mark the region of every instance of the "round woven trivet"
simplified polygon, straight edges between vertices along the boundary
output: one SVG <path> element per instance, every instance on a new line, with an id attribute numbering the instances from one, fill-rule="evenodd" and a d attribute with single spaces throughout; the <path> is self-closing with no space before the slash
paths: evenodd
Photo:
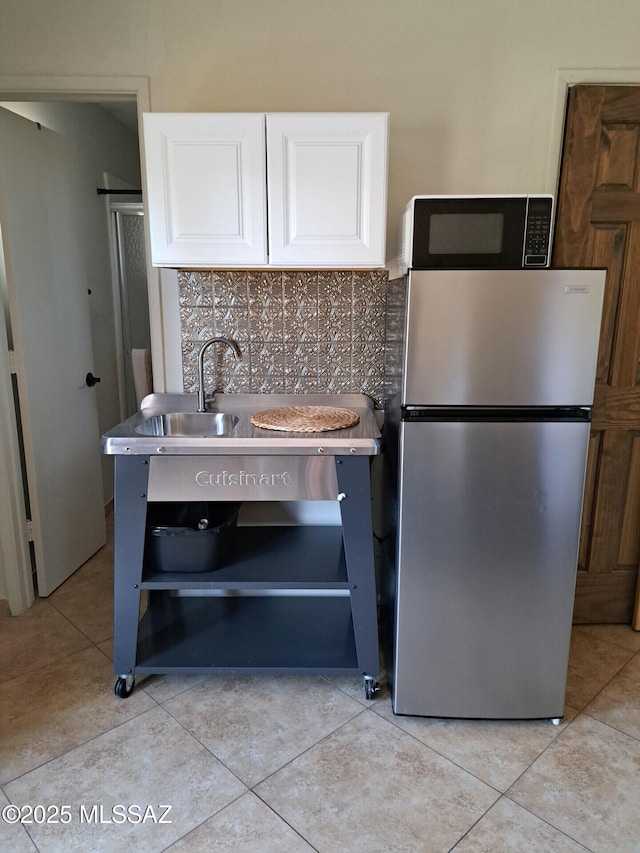
<path id="1" fill-rule="evenodd" d="M 347 409 L 325 406 L 292 406 L 266 410 L 255 413 L 251 416 L 251 423 L 256 426 L 267 429 L 286 431 L 305 432 L 318 432 L 334 430 L 352 426 L 358 423 L 359 417 L 356 413 Z"/>

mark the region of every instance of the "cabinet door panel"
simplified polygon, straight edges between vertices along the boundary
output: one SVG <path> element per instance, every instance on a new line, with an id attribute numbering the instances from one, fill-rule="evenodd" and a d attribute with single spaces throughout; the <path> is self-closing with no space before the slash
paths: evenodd
<path id="1" fill-rule="evenodd" d="M 388 114 L 352 114 L 276 114 L 267 116 L 267 172 L 268 180 L 270 264 L 277 266 L 324 266 L 367 267 L 384 265 L 385 253 Z"/>
<path id="2" fill-rule="evenodd" d="M 266 184 L 264 156 L 265 135 L 263 114 L 172 114 L 150 113 L 143 116 L 151 252 L 154 265 L 192 266 L 213 265 L 246 266 L 266 264 Z"/>

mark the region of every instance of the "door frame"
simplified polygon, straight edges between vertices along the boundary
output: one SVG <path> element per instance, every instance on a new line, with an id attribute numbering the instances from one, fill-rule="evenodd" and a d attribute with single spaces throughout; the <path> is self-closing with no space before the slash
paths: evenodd
<path id="1" fill-rule="evenodd" d="M 22 614 L 34 601 L 34 586 L 30 556 L 29 538 L 25 514 L 23 483 L 17 438 L 17 420 L 11 383 L 0 382 L 0 407 L 11 428 L 0 430 L 0 456 L 6 476 L 0 477 L 0 506 L 7 507 L 9 512 L 3 511 L 3 517 L 15 523 L 12 530 L 4 523 L 0 525 L 0 569 L 4 574 L 4 590 L 0 581 L 0 591 L 6 596 L 12 616 Z M 136 100 L 138 115 L 139 139 L 142 140 L 142 112 L 150 110 L 149 82 L 147 77 L 21 77 L 0 75 L 0 101 L 26 101 L 65 100 L 91 103 L 118 100 Z M 153 383 L 159 391 L 164 388 L 165 362 L 162 330 L 159 276 L 152 266 L 147 251 L 147 264 L 152 348 L 157 375 Z M 0 341 L 0 371 L 6 376 L 11 374 L 11 360 L 5 336 Z M 144 153 L 140 145 L 141 170 L 144 175 Z"/>
<path id="2" fill-rule="evenodd" d="M 568 97 L 570 88 L 575 85 L 640 85 L 640 67 L 638 68 L 603 69 L 588 68 L 576 69 L 558 69 L 556 75 L 546 183 L 545 191 L 551 193 L 557 198 L 559 184 Z"/>
<path id="3" fill-rule="evenodd" d="M 4 319 L 0 317 L 0 507 L 0 571 L 3 575 L 0 591 L 7 600 L 12 614 L 17 616 L 34 602 L 34 589 L 29 542 L 29 535 L 25 510 L 25 500 L 19 439 L 14 406 L 14 392 L 8 343 Z M 0 234 L 0 251 L 2 251 L 2 243 Z"/>

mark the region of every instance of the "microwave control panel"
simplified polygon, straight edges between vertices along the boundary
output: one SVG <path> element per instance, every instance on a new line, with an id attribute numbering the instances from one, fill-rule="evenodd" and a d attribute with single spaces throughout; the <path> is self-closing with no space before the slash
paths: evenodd
<path id="1" fill-rule="evenodd" d="M 546 267 L 549 262 L 551 222 L 553 201 L 551 197 L 529 197 L 528 202 L 523 257 L 523 267 Z"/>

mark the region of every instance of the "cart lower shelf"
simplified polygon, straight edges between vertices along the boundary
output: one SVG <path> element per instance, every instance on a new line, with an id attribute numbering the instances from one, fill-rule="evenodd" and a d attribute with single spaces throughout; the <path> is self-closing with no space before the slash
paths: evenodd
<path id="1" fill-rule="evenodd" d="M 184 597 L 155 592 L 139 626 L 136 673 L 162 673 L 283 672 L 329 673 L 361 672 L 358 668 L 350 601 L 348 596 L 263 596 Z"/>

